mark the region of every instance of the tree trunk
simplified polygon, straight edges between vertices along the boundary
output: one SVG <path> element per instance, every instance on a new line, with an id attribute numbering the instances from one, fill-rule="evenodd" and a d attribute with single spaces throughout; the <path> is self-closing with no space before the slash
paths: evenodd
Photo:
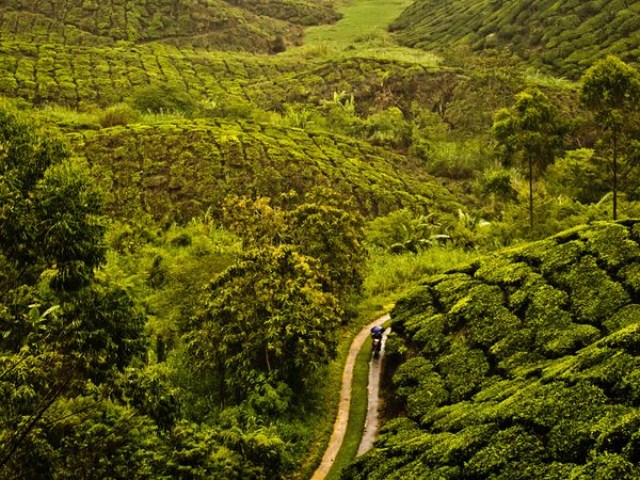
<path id="1" fill-rule="evenodd" d="M 529 216 L 529 222 L 530 230 L 533 230 L 534 221 L 533 206 L 533 159 L 529 157 Z"/>
<path id="2" fill-rule="evenodd" d="M 614 131 L 613 142 L 613 150 L 612 154 L 613 164 L 613 220 L 616 221 L 617 219 L 617 196 L 618 184 L 617 151 L 617 135 Z"/>

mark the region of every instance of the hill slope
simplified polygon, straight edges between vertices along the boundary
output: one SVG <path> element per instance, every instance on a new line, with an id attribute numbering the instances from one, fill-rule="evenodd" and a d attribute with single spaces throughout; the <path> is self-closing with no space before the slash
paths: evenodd
<path id="1" fill-rule="evenodd" d="M 364 214 L 374 216 L 404 207 L 412 207 L 440 212 L 455 212 L 459 205 L 458 200 L 432 177 L 425 174 L 419 162 L 343 136 L 249 122 L 219 121 L 215 124 L 187 122 L 175 124 L 135 125 L 105 129 L 74 136 L 75 150 L 88 158 L 93 168 L 96 179 L 108 194 L 109 210 L 121 218 L 133 218 L 142 213 L 148 213 L 159 220 L 186 220 L 209 209 L 215 215 L 220 212 L 225 198 L 229 195 L 270 196 L 278 204 L 280 195 L 295 192 L 302 194 L 318 186 L 331 188 L 347 199 L 353 199 L 356 207 Z"/>
<path id="2" fill-rule="evenodd" d="M 640 12 L 640 1 L 562 0 L 540 0 L 503 2 L 490 0 L 418 0 L 397 19 L 391 28 L 398 31 L 401 42 L 407 45 L 436 50 L 452 44 L 466 43 L 477 49 L 506 46 L 534 65 L 574 78 L 578 76 L 599 58 L 608 53 L 614 54 L 629 62 L 636 62 L 640 56 L 640 24 L 637 19 Z"/>
<path id="3" fill-rule="evenodd" d="M 571 230 L 549 239 L 479 260 L 466 268 L 430 278 L 398 304 L 392 314 L 394 331 L 399 332 L 412 353 L 401 363 L 394 376 L 396 407 L 403 413 L 385 426 L 374 451 L 354 462 L 345 478 L 389 479 L 414 478 L 467 479 L 615 478 L 620 479 L 640 479 L 640 374 L 640 223 L 630 221 L 623 224 L 603 224 Z"/>
<path id="4" fill-rule="evenodd" d="M 190 0 L 118 1 L 30 0 L 7 0 L 0 5 L 0 35 L 2 39 L 33 44 L 56 44 L 81 46 L 114 45 L 119 42 L 127 42 L 135 44 L 152 41 L 161 41 L 179 46 L 187 46 L 267 52 L 278 47 L 275 37 L 280 36 L 287 43 L 299 42 L 302 34 L 301 25 L 311 25 L 336 21 L 338 15 L 327 0 L 312 3 L 307 0 L 244 0 L 224 1 Z"/>

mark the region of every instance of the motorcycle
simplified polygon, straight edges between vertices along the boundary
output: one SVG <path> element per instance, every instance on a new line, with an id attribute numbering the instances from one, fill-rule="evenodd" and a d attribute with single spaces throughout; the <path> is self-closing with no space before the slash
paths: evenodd
<path id="1" fill-rule="evenodd" d="M 380 353 L 382 345 L 382 341 L 381 338 L 373 338 L 372 341 L 372 349 L 374 358 L 379 358 Z"/>

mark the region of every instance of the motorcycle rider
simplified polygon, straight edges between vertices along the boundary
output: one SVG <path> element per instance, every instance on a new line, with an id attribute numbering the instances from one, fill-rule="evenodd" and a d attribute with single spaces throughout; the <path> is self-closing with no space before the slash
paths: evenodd
<path id="1" fill-rule="evenodd" d="M 371 335 L 373 339 L 382 339 L 385 328 L 381 326 L 377 325 L 371 328 Z"/>
<path id="2" fill-rule="evenodd" d="M 381 350 L 381 343 L 383 335 L 385 328 L 379 325 L 372 327 L 371 332 L 372 342 L 372 346 L 374 358 L 378 358 Z"/>

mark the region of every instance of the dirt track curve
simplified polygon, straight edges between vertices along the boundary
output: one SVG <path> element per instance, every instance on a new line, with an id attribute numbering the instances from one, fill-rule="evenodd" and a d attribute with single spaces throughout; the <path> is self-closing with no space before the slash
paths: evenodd
<path id="1" fill-rule="evenodd" d="M 310 480 L 323 480 L 331 468 L 344 438 L 348 424 L 351 396 L 351 386 L 356 356 L 369 336 L 370 330 L 373 326 L 381 324 L 390 319 L 389 315 L 385 315 L 364 327 L 353 340 L 346 360 L 342 378 L 342 384 L 338 411 L 334 425 L 333 432 L 320 464 Z M 366 422 L 362 440 L 358 450 L 358 455 L 363 453 L 371 447 L 377 431 L 378 388 L 379 370 L 381 357 L 370 364 L 368 395 L 368 409 Z M 371 380 L 375 374 L 375 380 Z"/>

